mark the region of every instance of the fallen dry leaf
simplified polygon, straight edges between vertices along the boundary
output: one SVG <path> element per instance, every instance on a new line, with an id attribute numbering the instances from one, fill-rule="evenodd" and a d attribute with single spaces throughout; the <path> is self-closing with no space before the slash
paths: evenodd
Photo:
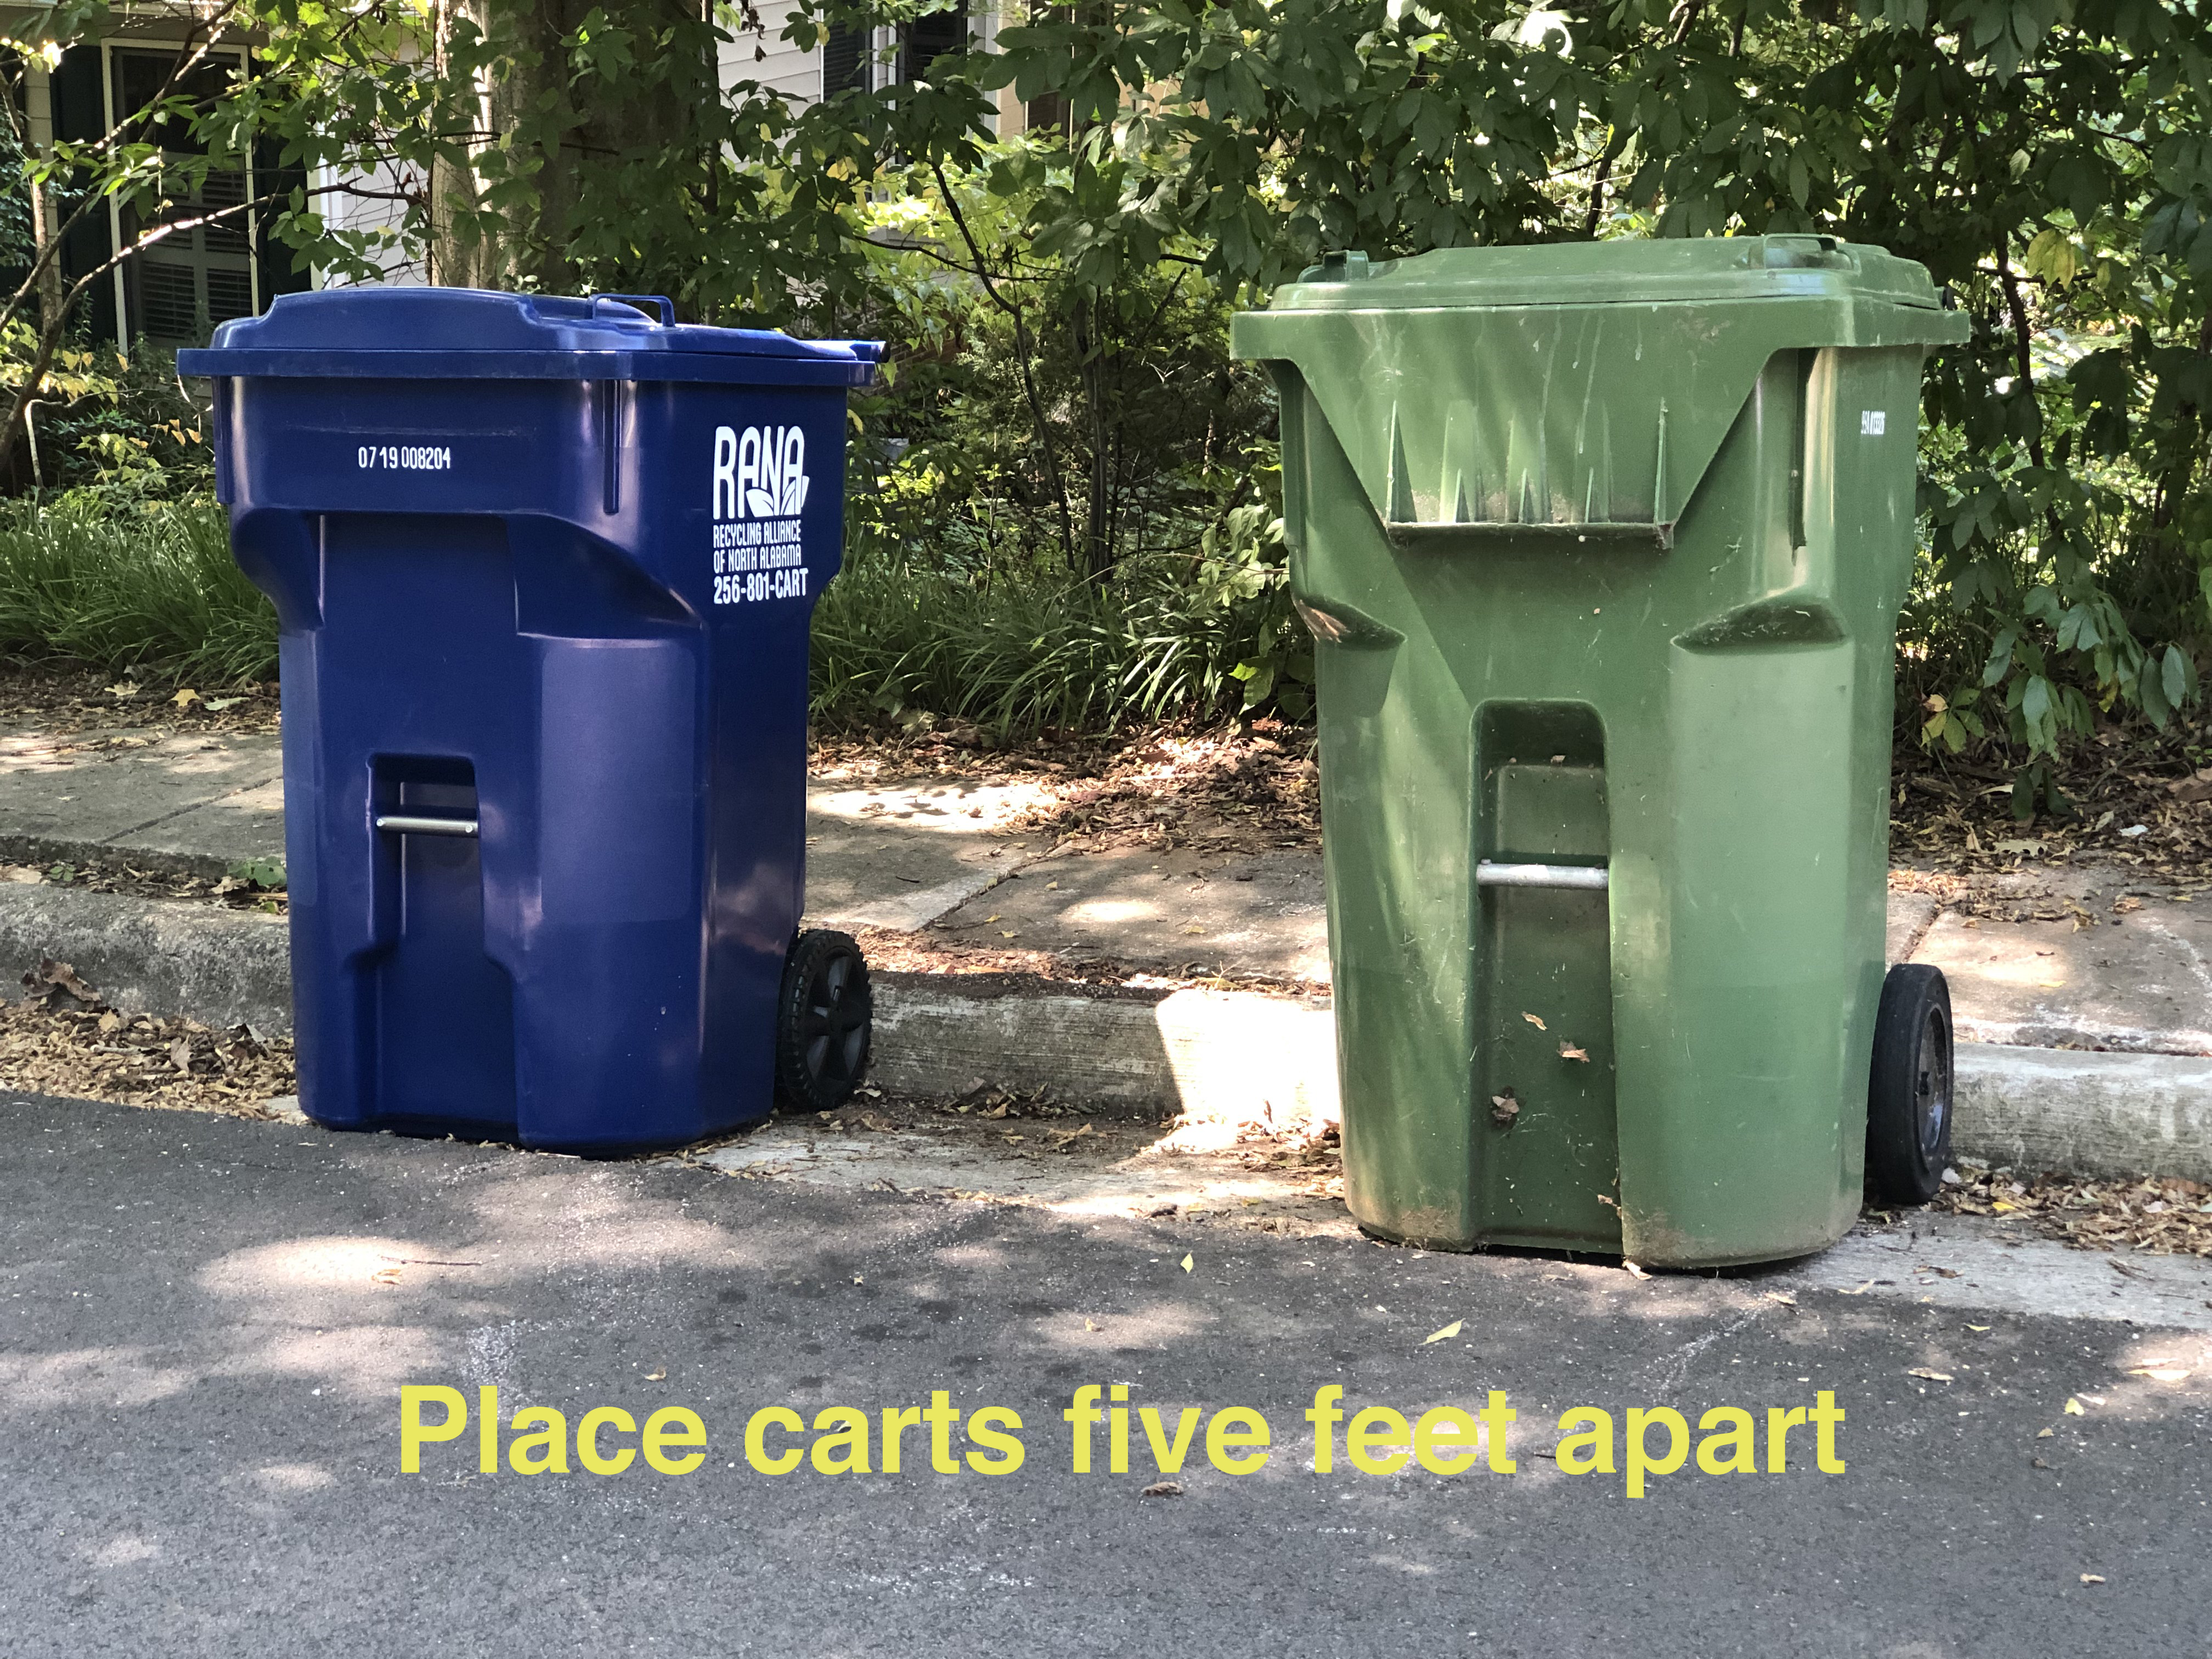
<path id="1" fill-rule="evenodd" d="M 1588 1063 L 1590 1057 L 1585 1049 L 1562 1041 L 1559 1045 L 1559 1054 L 1562 1059 Z"/>
<path id="2" fill-rule="evenodd" d="M 2136 1368 L 2128 1371 L 2127 1375 L 2144 1377 L 2164 1382 L 2177 1382 L 2186 1379 L 2192 1374 L 2189 1370 L 2175 1368 Z"/>
<path id="3" fill-rule="evenodd" d="M 2080 1575 L 2080 1582 L 2084 1585 L 2106 1583 L 2107 1580 L 2103 1575 L 2084 1573 Z"/>
<path id="4" fill-rule="evenodd" d="M 1187 1274 L 1194 1272 L 1194 1257 L 1188 1253 L 1182 1260 L 1180 1263 L 1181 1267 Z"/>
<path id="5" fill-rule="evenodd" d="M 1430 1345 L 1451 1339 L 1458 1335 L 1463 1328 L 1464 1321 L 1455 1320 L 1448 1325 L 1434 1332 L 1424 1339 L 1424 1346 Z"/>
<path id="6" fill-rule="evenodd" d="M 2086 1415 L 2086 1409 L 2076 1398 L 2069 1397 L 2066 1401 L 2063 1409 L 2066 1415 Z"/>
<path id="7" fill-rule="evenodd" d="M 858 1114 L 858 1121 L 866 1128 L 875 1133 L 890 1133 L 895 1131 L 896 1127 L 893 1121 L 882 1113 L 871 1109 L 866 1109 Z"/>
<path id="8" fill-rule="evenodd" d="M 1926 1368 L 1910 1368 L 1906 1373 L 1910 1376 L 1947 1383 L 1954 1382 L 1954 1378 L 1949 1374 Z"/>
<path id="9" fill-rule="evenodd" d="M 2110 1180 L 1969 1168 L 1957 1183 L 1948 1182 L 1936 1201 L 1939 1210 L 1967 1214 L 2005 1214 L 2029 1223 L 2041 1234 L 2081 1248 L 2182 1255 L 2212 1260 L 2212 1187 L 2179 1176 L 2155 1176 Z M 2124 1277 L 2141 1277 L 2143 1269 L 2118 1256 L 2107 1256 L 2107 1266 Z"/>
<path id="10" fill-rule="evenodd" d="M 665 1380 L 667 1375 L 665 1367 L 646 1375 L 643 1380 L 649 1382 L 658 1382 Z"/>
<path id="11" fill-rule="evenodd" d="M 217 1033 L 189 1020 L 133 1017 L 70 996 L 56 994 L 0 1005 L 0 1087 L 155 1108 L 201 1109 L 263 1118 L 267 1101 L 298 1093 L 289 1040 L 255 1041 L 243 1025 Z M 210 1048 L 230 1057 L 219 1070 L 179 1070 L 172 1056 L 179 1040 L 188 1042 L 187 1056 Z"/>
<path id="12" fill-rule="evenodd" d="M 196 690 L 187 688 L 179 690 L 169 701 L 180 709 L 187 708 L 194 702 L 203 701 Z"/>
<path id="13" fill-rule="evenodd" d="M 49 994 L 53 989 L 59 989 L 87 1003 L 98 1002 L 99 992 L 77 975 L 71 964 L 43 955 L 37 968 L 25 971 L 21 981 L 37 996 Z"/>
<path id="14" fill-rule="evenodd" d="M 1163 1480 L 1148 1486 L 1141 1490 L 1139 1498 L 1173 1498 L 1183 1495 L 1183 1489 L 1178 1483 Z"/>
<path id="15" fill-rule="evenodd" d="M 1523 1019 L 1540 1030 L 1548 1030 L 1545 1021 L 1534 1014 L 1524 1012 L 1522 1016 Z"/>
<path id="16" fill-rule="evenodd" d="M 1501 1126 L 1510 1127 L 1521 1111 L 1521 1103 L 1510 1086 L 1500 1094 L 1492 1097 L 1493 1120 Z"/>
<path id="17" fill-rule="evenodd" d="M 2039 1438 L 2053 1437 L 2055 1434 L 2055 1430 L 2047 1426 L 2039 1431 L 2035 1437 Z"/>
<path id="18" fill-rule="evenodd" d="M 1639 1264 L 1632 1260 L 1624 1259 L 1622 1265 L 1624 1268 L 1634 1279 L 1640 1280 L 1648 1280 L 1653 1276 Z"/>

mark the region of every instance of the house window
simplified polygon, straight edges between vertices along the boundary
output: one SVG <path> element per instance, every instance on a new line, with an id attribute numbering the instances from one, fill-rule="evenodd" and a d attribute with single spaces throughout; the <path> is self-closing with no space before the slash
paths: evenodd
<path id="1" fill-rule="evenodd" d="M 835 26 L 829 30 L 823 46 L 823 94 L 825 98 L 844 91 L 866 91 L 869 86 L 869 54 L 866 48 L 868 31 Z"/>
<path id="2" fill-rule="evenodd" d="M 926 79 L 932 63 L 943 55 L 966 51 L 970 40 L 967 9 L 964 4 L 949 10 L 933 13 L 898 28 L 898 77 L 902 82 Z"/>
<path id="3" fill-rule="evenodd" d="M 870 30 L 834 27 L 828 31 L 823 48 L 823 85 L 825 98 L 848 90 L 876 90 L 925 78 L 930 64 L 939 56 L 968 49 L 970 40 L 967 5 L 963 4 L 907 23 Z"/>
<path id="4" fill-rule="evenodd" d="M 257 278 L 250 215 L 243 210 L 216 222 L 177 229 L 156 240 L 118 267 L 117 283 L 124 338 L 173 349 L 204 343 L 216 324 L 257 312 Z M 196 195 L 179 187 L 166 203 L 114 209 L 117 246 L 128 246 L 164 223 L 183 223 L 247 201 L 250 173 L 243 167 L 210 173 Z M 111 121 L 125 119 L 161 94 L 176 62 L 173 51 L 116 45 L 108 52 Z M 240 69 L 238 58 L 211 58 L 182 79 L 172 92 L 193 100 L 217 95 Z M 205 152 L 184 122 L 165 118 L 147 135 L 169 157 L 182 161 Z"/>

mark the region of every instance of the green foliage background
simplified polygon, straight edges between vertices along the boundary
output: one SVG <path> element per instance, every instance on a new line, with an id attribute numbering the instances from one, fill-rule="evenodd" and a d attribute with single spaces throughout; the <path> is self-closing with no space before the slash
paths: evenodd
<path id="1" fill-rule="evenodd" d="M 2169 725 L 2196 706 L 2212 633 L 2212 493 L 2203 464 L 2212 377 L 2212 34 L 2204 0 L 1152 0 L 1038 8 L 1005 18 L 994 50 L 908 64 L 894 84 L 802 103 L 751 80 L 718 91 L 714 58 L 781 33 L 811 46 L 831 27 L 910 26 L 939 0 L 807 0 L 801 12 L 620 0 L 587 7 L 472 0 L 426 12 L 371 7 L 359 22 L 273 3 L 247 9 L 268 40 L 264 79 L 204 118 L 233 153 L 264 137 L 304 163 L 380 155 L 415 185 L 399 236 L 446 275 L 522 287 L 669 292 L 689 317 L 886 338 L 891 371 L 855 411 L 852 568 L 823 605 L 817 705 L 841 718 L 955 713 L 1007 726 L 1306 708 L 1307 659 L 1282 572 L 1271 401 L 1263 382 L 1225 356 L 1225 319 L 1331 248 L 1392 257 L 1442 246 L 1598 237 L 1816 231 L 1880 243 L 1927 264 L 1974 319 L 1972 341 L 1932 361 L 1923 409 L 1923 566 L 1900 631 L 1905 703 L 1923 742 L 1949 750 L 1996 746 L 2024 763 L 2021 810 L 2053 802 L 2050 759 L 2103 720 Z M 305 192 L 278 219 L 283 235 L 343 267 L 374 250 L 332 229 Z M 988 139 L 993 112 L 1012 102 L 1048 118 L 1004 143 Z"/>
<path id="2" fill-rule="evenodd" d="M 2212 586 L 2212 501 L 2200 464 L 2212 391 L 2212 134 L 2208 134 L 2208 25 L 2200 4 L 2014 0 L 1890 0 L 1887 5 L 1674 3 L 1524 5 L 1240 0 L 1237 4 L 1077 8 L 1005 33 L 982 77 L 1066 98 L 1081 127 L 1063 154 L 1067 179 L 1030 210 L 1037 247 L 1066 260 L 1078 280 L 1106 286 L 1181 246 L 1201 250 L 1206 274 L 1255 298 L 1329 246 L 1387 255 L 1438 246 L 1608 235 L 1818 231 L 1879 243 L 1924 263 L 1974 316 L 1973 340 L 1930 365 L 1923 445 L 1926 562 L 1904 626 L 1905 678 L 1928 740 L 1957 749 L 1991 735 L 2039 758 L 2105 716 L 2138 714 L 2160 726 L 2197 699 Z M 2024 804 L 2049 782 L 2033 768 Z"/>

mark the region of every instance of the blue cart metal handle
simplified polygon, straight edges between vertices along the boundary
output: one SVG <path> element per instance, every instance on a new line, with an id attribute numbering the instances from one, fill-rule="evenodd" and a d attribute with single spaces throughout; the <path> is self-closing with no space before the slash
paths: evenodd
<path id="1" fill-rule="evenodd" d="M 374 817 L 374 826 L 379 831 L 399 834 L 421 834 L 472 837 L 479 836 L 479 821 L 474 817 L 466 818 L 398 814 L 380 814 Z"/>

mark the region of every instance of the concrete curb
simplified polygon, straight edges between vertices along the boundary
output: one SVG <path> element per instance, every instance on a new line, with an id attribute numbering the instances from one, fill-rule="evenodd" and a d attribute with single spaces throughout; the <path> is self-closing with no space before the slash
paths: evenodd
<path id="1" fill-rule="evenodd" d="M 896 1091 L 933 1095 L 958 1094 L 981 1082 L 1018 1090 L 1048 1089 L 1060 1099 L 1236 1121 L 1288 1123 L 1335 1121 L 1340 1115 L 1333 1014 L 1327 1001 L 1188 988 L 1155 996 L 1089 997 L 1018 990 L 947 976 L 878 974 L 872 1081 Z"/>
<path id="2" fill-rule="evenodd" d="M 1954 1153 L 2028 1171 L 2055 1170 L 2106 1176 L 2173 1176 L 2212 1183 L 2212 1060 L 2160 1054 L 2098 1053 L 1967 1043 L 1957 1048 Z"/>
<path id="3" fill-rule="evenodd" d="M 292 1026 L 288 927 L 281 918 L 206 904 L 168 902 L 48 886 L 0 884 L 0 968 L 10 979 L 46 956 L 68 963 L 109 1002 L 129 1012 L 190 1017 L 217 1028 L 245 1023 L 264 1036 L 289 1035 Z"/>
<path id="4" fill-rule="evenodd" d="M 893 1091 L 943 1097 L 990 1085 L 1109 1109 L 1276 1125 L 1334 1121 L 1339 1115 L 1333 1010 L 1327 1000 L 1200 989 L 1079 995 L 1006 978 L 878 973 L 873 1081 Z M 1968 1042 L 1959 1048 L 1954 1152 L 1996 1164 L 2099 1176 L 2167 1175 L 2212 1182 L 2212 1058 L 2151 1053 L 2096 1053 Z M 131 1012 L 185 1015 L 219 1027 L 245 1022 L 264 1035 L 289 1035 L 291 1019 L 288 931 L 281 919 L 216 907 L 27 885 L 0 884 L 0 969 L 12 976 L 47 955 L 70 963 L 111 1002 Z"/>

